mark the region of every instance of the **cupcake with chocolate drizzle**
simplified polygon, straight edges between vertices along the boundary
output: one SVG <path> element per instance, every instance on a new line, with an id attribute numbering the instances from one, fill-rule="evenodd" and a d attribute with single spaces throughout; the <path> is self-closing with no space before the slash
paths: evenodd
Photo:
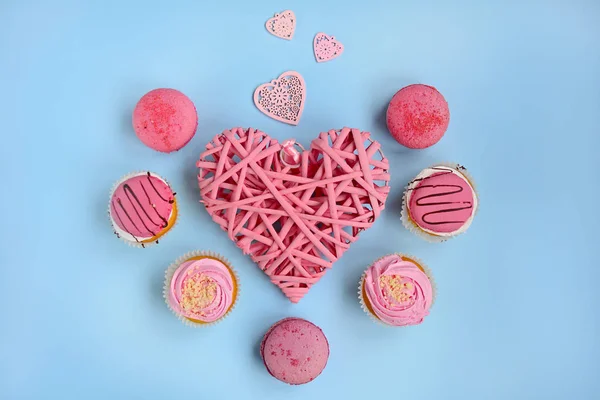
<path id="1" fill-rule="evenodd" d="M 132 246 L 145 248 L 153 244 L 157 244 L 162 237 L 170 231 L 177 222 L 178 212 L 175 193 L 164 179 L 152 172 L 140 172 L 127 175 L 115 184 L 111 193 L 108 211 L 115 235 Z"/>
<path id="2" fill-rule="evenodd" d="M 467 172 L 466 168 L 457 164 L 438 164 L 422 170 L 408 185 L 404 193 L 402 215 L 402 221 L 405 227 L 427 240 L 433 242 L 441 242 L 465 232 L 470 226 L 478 208 L 478 197 L 474 187 L 473 179 Z"/>

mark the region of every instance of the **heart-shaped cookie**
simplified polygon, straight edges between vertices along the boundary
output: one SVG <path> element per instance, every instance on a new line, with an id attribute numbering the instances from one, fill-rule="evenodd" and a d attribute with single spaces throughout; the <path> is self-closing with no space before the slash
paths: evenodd
<path id="1" fill-rule="evenodd" d="M 370 138 L 370 133 L 347 128 L 322 133 L 313 141 L 309 150 L 301 153 L 298 167 L 294 168 L 281 161 L 282 145 L 261 131 L 253 129 L 233 128 L 215 136 L 197 162 L 199 183 L 202 201 L 212 218 L 245 253 L 249 255 L 292 302 L 298 302 L 357 238 L 360 232 L 370 227 L 384 208 L 389 191 L 389 163 L 382 153 L 380 144 Z"/>
<path id="2" fill-rule="evenodd" d="M 287 40 L 291 40 L 294 34 L 296 23 L 296 18 L 294 12 L 290 10 L 287 10 L 280 13 L 275 14 L 275 16 L 267 20 L 265 25 L 268 32 L 276 36 Z"/>
<path id="3" fill-rule="evenodd" d="M 340 56 L 344 52 L 344 47 L 342 43 L 337 40 L 333 37 L 321 32 L 316 35 L 314 39 L 313 46 L 314 53 L 316 58 L 317 62 L 324 62 L 329 61 Z"/>
<path id="4" fill-rule="evenodd" d="M 259 110 L 271 118 L 288 124 L 297 125 L 301 117 L 306 99 L 306 92 L 304 79 L 298 72 L 292 71 L 287 71 L 282 74 L 276 79 L 268 83 L 262 84 L 256 88 L 253 98 L 256 106 Z"/>

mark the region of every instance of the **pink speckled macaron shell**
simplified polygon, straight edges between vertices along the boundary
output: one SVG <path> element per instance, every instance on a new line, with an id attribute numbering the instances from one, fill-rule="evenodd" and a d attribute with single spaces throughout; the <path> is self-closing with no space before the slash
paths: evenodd
<path id="1" fill-rule="evenodd" d="M 139 100 L 133 112 L 133 126 L 136 134 L 141 141 L 149 147 L 155 150 L 168 153 L 179 150 L 189 142 L 196 132 L 198 121 L 196 109 L 191 100 L 182 93 L 174 89 L 167 89 L 163 88 L 150 91 Z"/>
<path id="2" fill-rule="evenodd" d="M 388 129 L 394 138 L 401 144 L 409 148 L 420 149 L 430 147 L 440 140 L 448 128 L 450 116 L 448 105 L 442 94 L 433 87 L 421 84 L 414 84 L 403 88 L 395 94 L 390 102 L 387 110 L 386 119 Z"/>
<path id="3" fill-rule="evenodd" d="M 320 328 L 308 321 L 297 318 L 286 318 L 273 325 L 265 335 L 261 344 L 261 354 L 268 372 L 274 377 L 288 384 L 297 385 L 308 383 L 320 375 L 327 363 L 329 355 L 329 343 Z"/>

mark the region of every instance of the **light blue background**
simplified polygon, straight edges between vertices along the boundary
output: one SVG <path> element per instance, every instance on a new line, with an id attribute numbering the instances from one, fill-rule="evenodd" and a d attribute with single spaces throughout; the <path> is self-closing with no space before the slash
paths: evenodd
<path id="1" fill-rule="evenodd" d="M 2 1 L 0 5 L 0 159 L 2 174 L 0 253 L 0 399 L 388 399 L 599 399 L 600 322 L 598 237 L 600 181 L 598 175 L 600 92 L 600 4 L 596 1 L 273 1 Z M 211 221 L 199 202 L 194 163 L 205 144 L 218 132 L 234 126 L 254 126 L 281 140 L 294 136 L 306 145 L 320 131 L 344 126 L 359 127 L 381 141 L 392 166 L 392 190 L 385 213 L 298 305 L 292 305 Z M 442 244 L 428 244 L 405 230 L 399 220 L 402 188 L 419 170 L 441 159 L 466 164 L 477 181 L 482 206 L 468 234 Z M 239 271 L 244 290 L 237 310 L 223 324 L 207 330 L 186 328 L 168 311 L 161 296 L 164 269 L 177 257 L 192 249 L 211 249 L 229 257 Z M 389 330 L 372 323 L 359 307 L 355 294 L 358 278 L 372 259 L 397 250 L 421 257 L 433 269 L 439 288 L 438 301 L 422 326 Z M 169 179 L 180 196 L 182 217 L 178 226 L 160 245 L 144 250 L 127 247 L 113 236 L 106 214 L 110 186 L 125 173 L 142 169 L 154 170 Z M 313 383 L 298 388 L 285 385 L 268 376 L 258 356 L 258 342 L 271 323 L 288 316 L 306 317 L 323 328 L 332 346 L 326 371 Z M 436 86 L 446 97 L 452 111 L 447 135 L 435 146 L 422 152 L 405 149 L 390 137 L 384 125 L 384 109 L 395 91 L 416 81 Z M 134 135 L 130 120 L 135 102 L 146 92 L 157 87 L 172 87 L 184 91 L 196 104 L 200 120 L 197 134 L 187 147 L 174 154 L 162 154 L 145 147 Z M 256 110 L 251 100 L 255 86 L 294 68 L 307 80 L 308 99 L 300 125 L 296 128 L 271 120 Z M 312 38 L 320 30 L 336 36 L 347 46 L 342 58 L 318 65 L 312 55 Z M 263 29 L 266 19 L 287 8 L 295 10 L 299 24 L 291 43 L 271 36 Z"/>

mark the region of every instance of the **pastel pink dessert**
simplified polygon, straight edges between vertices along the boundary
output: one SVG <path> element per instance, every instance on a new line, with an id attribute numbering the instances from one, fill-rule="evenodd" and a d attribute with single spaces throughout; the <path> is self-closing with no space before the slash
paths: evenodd
<path id="1" fill-rule="evenodd" d="M 109 213 L 112 225 L 116 235 L 126 241 L 144 248 L 151 243 L 158 243 L 158 239 L 165 234 L 174 226 L 177 219 L 177 207 L 175 194 L 165 180 L 159 176 L 150 172 L 142 172 L 127 176 L 117 183 L 111 195 L 109 207 Z"/>
<path id="2" fill-rule="evenodd" d="M 237 298 L 237 282 L 231 269 L 222 261 L 215 256 L 199 255 L 190 258 L 182 263 L 173 271 L 168 271 L 165 284 L 165 291 L 167 303 L 174 313 L 196 324 L 205 324 L 214 322 L 224 317 L 232 308 Z"/>
<path id="3" fill-rule="evenodd" d="M 390 102 L 387 110 L 386 119 L 388 129 L 392 135 L 400 144 L 413 149 L 421 149 L 429 147 L 437 143 L 442 137 L 448 128 L 450 116 L 448 105 L 442 94 L 433 87 L 420 84 L 414 84 L 403 88 L 395 94 Z"/>
<path id="4" fill-rule="evenodd" d="M 425 169 L 414 179 L 408 185 L 404 199 L 407 215 L 403 216 L 405 224 L 412 224 L 425 233 L 435 237 L 448 238 L 464 232 L 470 226 L 478 206 L 478 200 L 475 190 L 465 174 L 465 168 L 459 165 L 454 168 L 442 165 L 438 165 Z"/>
<path id="5" fill-rule="evenodd" d="M 380 321 L 390 326 L 406 326 L 420 324 L 428 314 L 433 301 L 434 290 L 430 280 L 425 271 L 424 267 L 411 258 L 397 254 L 392 254 L 378 260 L 366 270 L 363 279 L 360 294 L 365 311 L 370 313 Z"/>
<path id="6" fill-rule="evenodd" d="M 308 383 L 320 375 L 327 363 L 329 355 L 329 345 L 327 339 L 320 328 L 306 320 L 298 318 L 286 318 L 274 324 L 268 331 L 262 341 L 260 350 L 261 356 L 268 371 L 275 378 L 288 384 L 297 385 Z"/>
<path id="7" fill-rule="evenodd" d="M 197 129 L 198 119 L 195 106 L 189 98 L 179 91 L 172 89 L 155 89 L 144 95 L 137 104 L 133 113 L 133 126 L 136 134 L 141 141 L 149 147 L 155 150 L 168 153 L 181 149 L 192 139 Z"/>

